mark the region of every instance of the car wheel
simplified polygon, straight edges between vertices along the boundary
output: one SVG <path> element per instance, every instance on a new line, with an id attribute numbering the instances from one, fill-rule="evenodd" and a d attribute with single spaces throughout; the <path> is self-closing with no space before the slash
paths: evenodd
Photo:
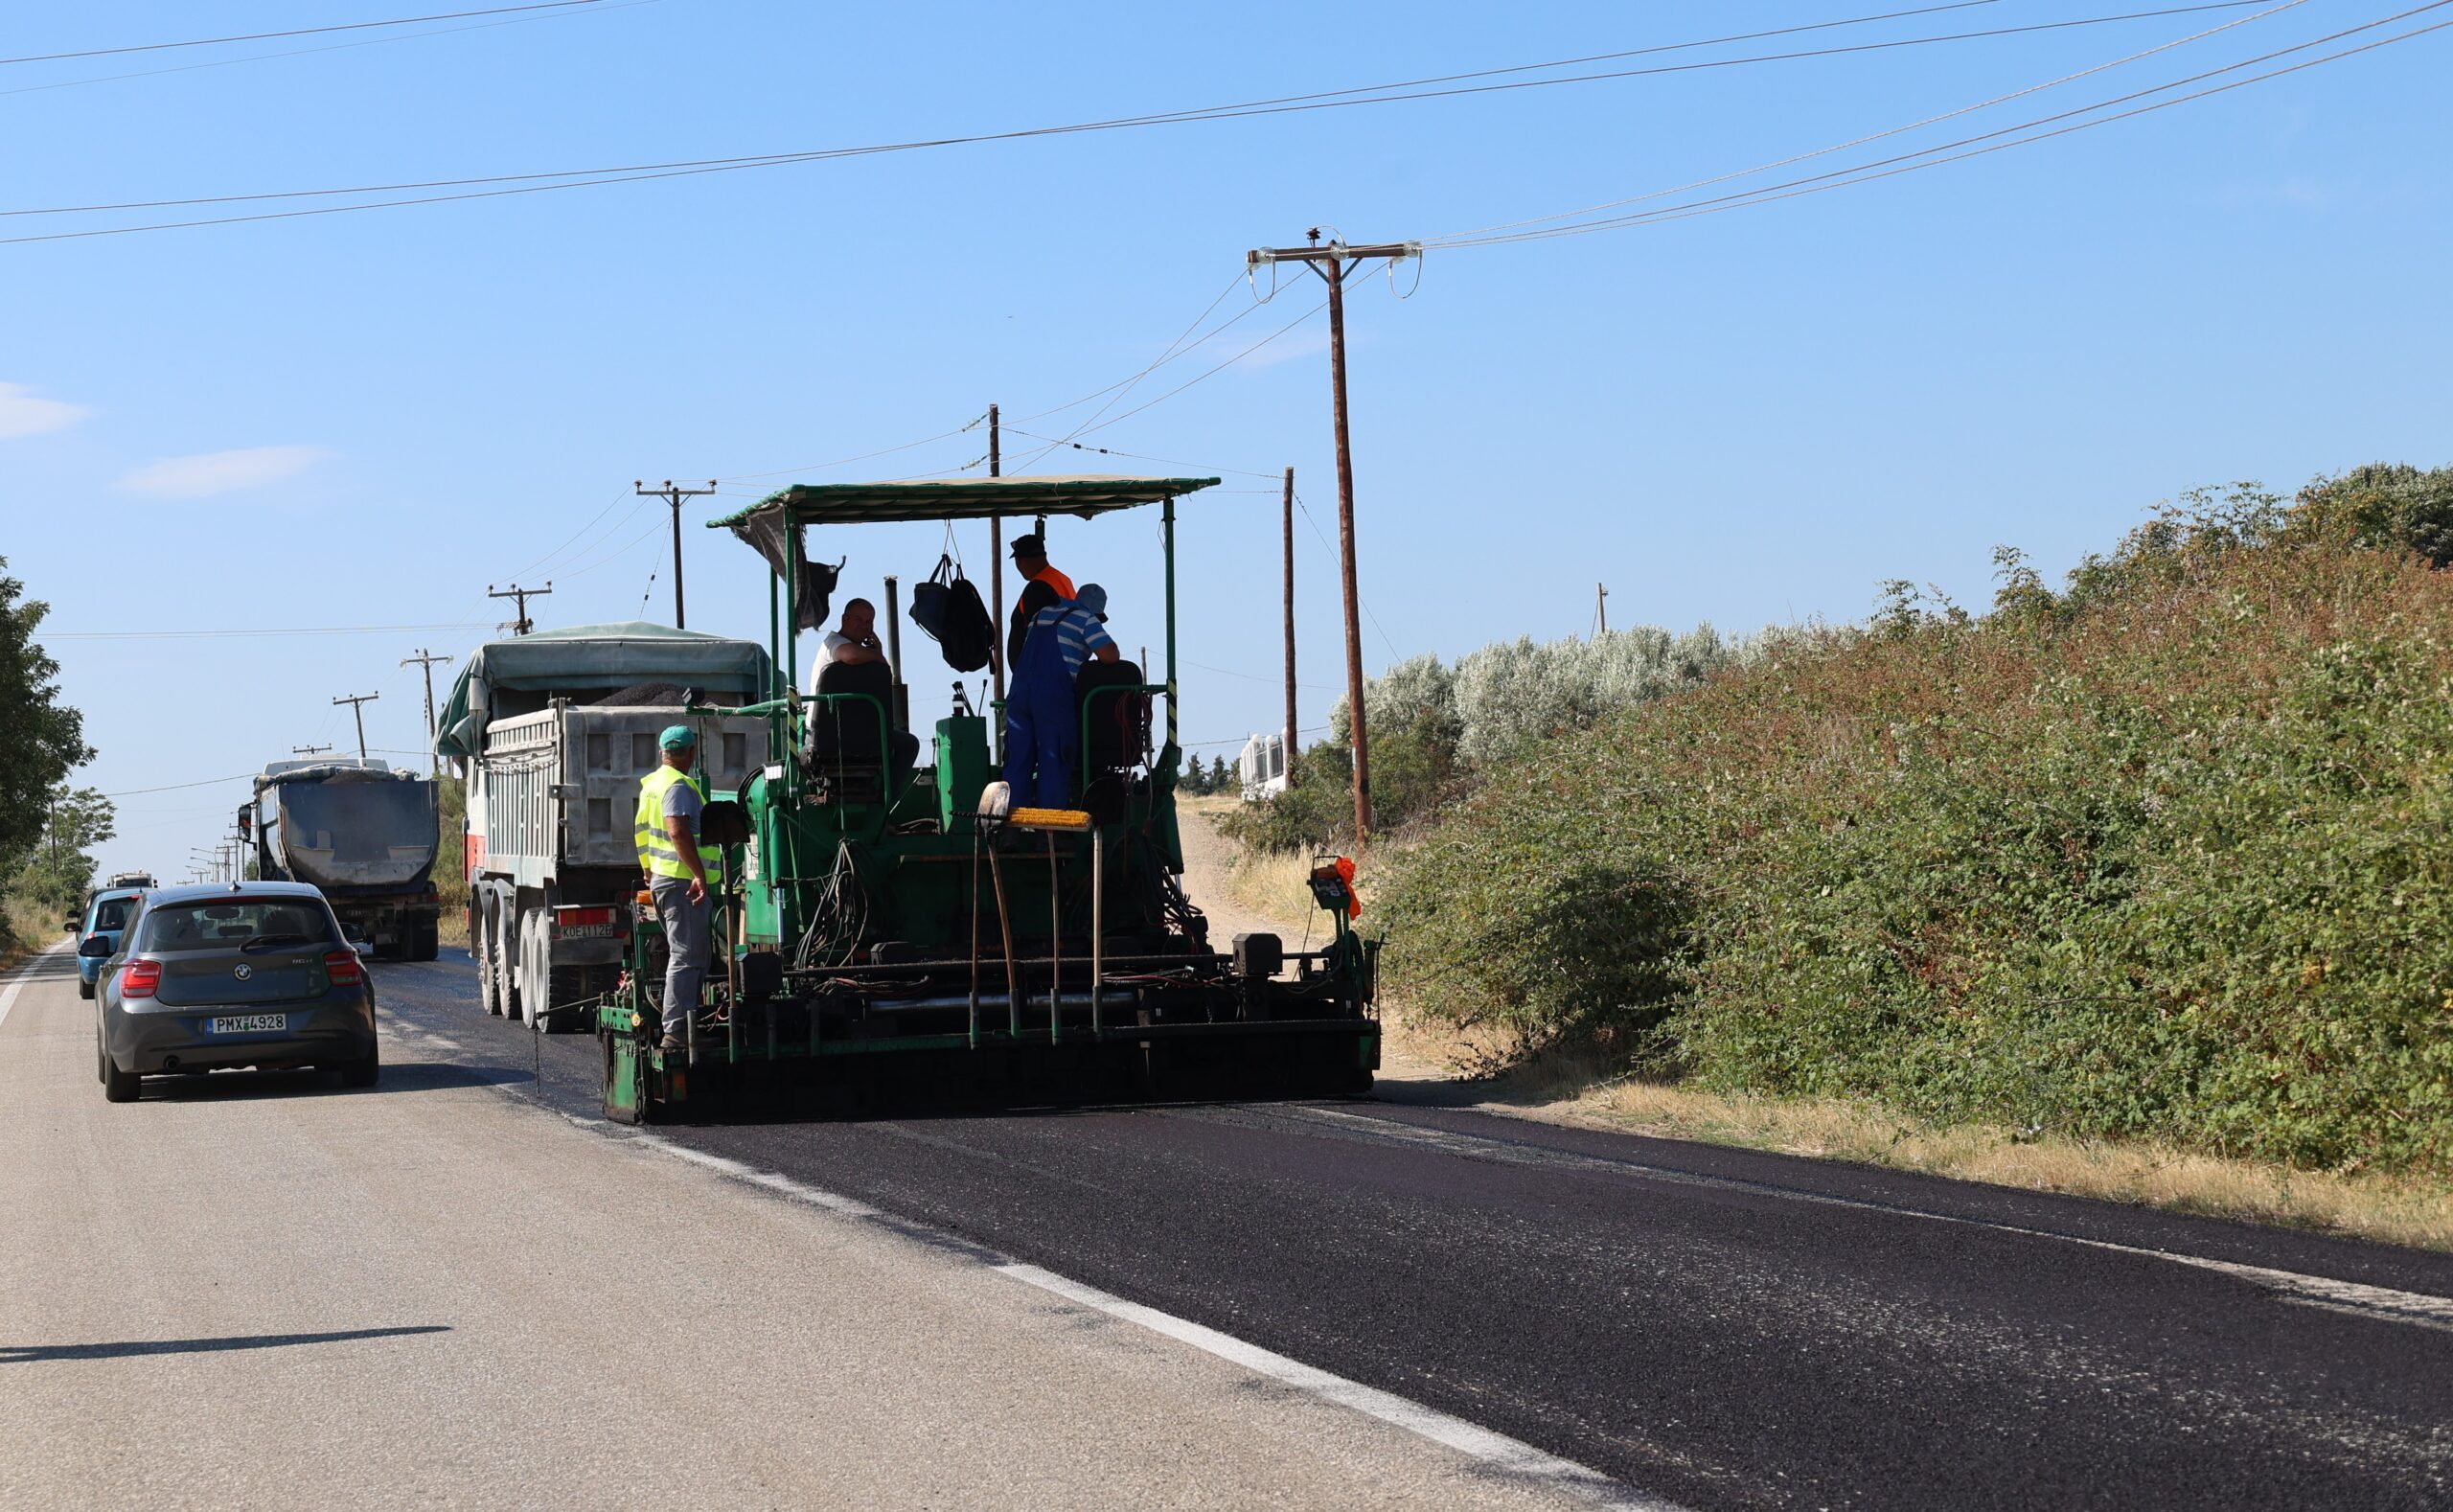
<path id="1" fill-rule="evenodd" d="M 138 1100 L 141 1088 L 141 1078 L 137 1073 L 120 1070 L 98 1042 L 101 1064 L 101 1078 L 106 1101 L 114 1103 L 130 1103 Z"/>
<path id="2" fill-rule="evenodd" d="M 359 1061 L 346 1065 L 340 1068 L 340 1084 L 347 1088 L 367 1088 L 378 1085 L 380 1067 L 379 1049 L 371 1045 L 366 1055 Z"/>
<path id="3" fill-rule="evenodd" d="M 84 999 L 94 999 L 96 993 L 96 982 L 80 978 L 80 997 Z"/>

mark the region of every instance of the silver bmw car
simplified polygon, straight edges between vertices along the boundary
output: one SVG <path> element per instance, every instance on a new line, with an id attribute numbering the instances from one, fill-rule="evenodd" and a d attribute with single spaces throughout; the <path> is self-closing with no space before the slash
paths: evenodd
<path id="1" fill-rule="evenodd" d="M 135 1101 L 146 1075 L 191 1074 L 222 1068 L 311 1066 L 338 1070 L 345 1087 L 372 1087 L 379 1075 L 373 990 L 359 949 L 349 942 L 321 893 L 310 884 L 240 882 L 150 890 L 100 971 L 96 993 L 98 1076 L 110 1102 Z M 99 935 L 80 948 L 110 950 Z"/>

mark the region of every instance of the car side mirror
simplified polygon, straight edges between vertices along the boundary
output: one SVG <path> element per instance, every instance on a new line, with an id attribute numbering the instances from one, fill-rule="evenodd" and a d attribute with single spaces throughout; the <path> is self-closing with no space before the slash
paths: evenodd
<path id="1" fill-rule="evenodd" d="M 77 952 L 80 957 L 106 958 L 115 952 L 110 941 L 98 934 L 81 942 Z"/>
<path id="2" fill-rule="evenodd" d="M 352 942 L 352 948 L 355 953 L 362 960 L 372 958 L 375 952 L 373 944 L 362 940 Z"/>
<path id="3" fill-rule="evenodd" d="M 73 934 L 80 931 L 81 921 L 76 918 L 72 918 L 63 922 L 62 928 L 65 931 Z"/>

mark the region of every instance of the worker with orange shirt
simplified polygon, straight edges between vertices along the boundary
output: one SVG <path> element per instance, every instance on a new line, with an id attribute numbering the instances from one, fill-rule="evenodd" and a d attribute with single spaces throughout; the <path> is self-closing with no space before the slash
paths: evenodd
<path id="1" fill-rule="evenodd" d="M 1048 563 L 1043 536 L 1029 532 L 1016 537 L 1011 545 L 1012 562 L 1025 584 L 1011 614 L 1004 665 L 1009 669 L 1019 666 L 1025 639 L 1040 610 L 1075 600 L 1076 589 L 1070 578 Z"/>

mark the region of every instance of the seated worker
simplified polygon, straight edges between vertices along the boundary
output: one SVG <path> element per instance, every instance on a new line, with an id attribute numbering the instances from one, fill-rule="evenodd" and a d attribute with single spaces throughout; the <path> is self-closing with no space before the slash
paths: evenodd
<path id="1" fill-rule="evenodd" d="M 1077 599 L 1040 609 L 1031 623 L 1008 688 L 1004 778 L 1013 807 L 1071 808 L 1080 736 L 1073 680 L 1087 658 L 1113 663 L 1121 653 L 1103 627 L 1107 601 L 1104 589 L 1094 584 L 1082 586 Z"/>
<path id="2" fill-rule="evenodd" d="M 823 640 L 824 661 L 857 665 L 884 660 L 883 651 L 875 632 L 875 607 L 870 601 L 856 597 L 845 604 L 837 630 L 828 631 Z"/>
<path id="3" fill-rule="evenodd" d="M 1036 533 L 1024 533 L 1013 540 L 1010 553 L 1016 569 L 1025 582 L 1012 612 L 1006 647 L 1005 665 L 1009 672 L 1020 664 L 1026 636 L 1039 612 L 1058 603 L 1076 599 L 1076 588 L 1069 578 L 1047 562 L 1043 537 Z"/>

